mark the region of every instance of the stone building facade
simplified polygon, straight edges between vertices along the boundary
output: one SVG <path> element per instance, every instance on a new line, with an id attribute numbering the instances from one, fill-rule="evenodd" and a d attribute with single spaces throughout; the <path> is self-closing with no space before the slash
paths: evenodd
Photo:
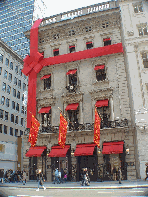
<path id="1" fill-rule="evenodd" d="M 146 176 L 145 172 L 146 168 L 145 164 L 148 163 L 148 158 L 147 133 L 148 117 L 147 119 L 148 99 L 147 89 L 148 79 L 148 26 L 147 22 L 148 14 L 148 2 L 143 0 L 144 1 L 122 1 L 122 0 L 118 3 L 120 4 L 121 14 L 122 36 L 122 42 L 124 46 L 125 50 L 124 54 L 126 66 L 127 76 L 129 91 L 130 104 L 132 119 L 133 124 L 135 124 L 136 130 L 137 142 L 136 142 L 138 146 L 137 153 L 139 163 L 138 164 L 139 171 L 137 171 L 139 178 L 144 179 Z"/>
<path id="2" fill-rule="evenodd" d="M 79 52 L 83 51 L 88 52 L 96 48 L 107 51 L 105 55 L 100 55 L 90 58 L 81 58 L 81 60 L 68 62 L 59 64 L 54 64 L 43 67 L 37 76 L 37 107 L 36 105 L 37 119 L 42 123 L 38 134 L 37 147 L 44 147 L 42 156 L 34 157 L 35 155 L 28 157 L 26 155 L 30 147 L 28 140 L 28 132 L 23 136 L 24 146 L 24 161 L 23 166 L 27 173 L 27 179 L 36 179 L 36 169 L 40 167 L 48 181 L 52 181 L 54 177 L 54 172 L 55 168 L 63 168 L 68 170 L 68 179 L 71 180 L 79 181 L 82 168 L 87 167 L 91 181 L 96 181 L 101 178 L 104 180 L 113 180 L 113 167 L 117 170 L 121 165 L 122 175 L 122 179 L 135 180 L 137 177 L 137 161 L 135 149 L 136 143 L 136 137 L 131 115 L 126 70 L 123 51 L 118 51 L 120 43 L 122 42 L 121 35 L 121 25 L 120 10 L 117 1 L 112 1 L 105 4 L 99 4 L 80 9 L 57 16 L 44 19 L 39 28 L 38 49 L 40 53 L 44 53 L 44 58 L 58 56 L 59 58 L 67 54 Z M 65 157 L 61 156 L 51 155 L 54 149 L 58 152 L 58 131 L 60 119 L 60 112 L 59 107 L 65 115 L 69 123 L 66 140 L 67 150 Z M 100 144 L 100 149 L 93 144 L 94 132 L 93 126 L 94 120 L 95 104 L 101 117 Z M 86 149 L 93 146 L 92 154 L 77 154 L 79 146 Z M 26 32 L 26 36 L 29 37 L 29 32 Z M 72 111 L 72 105 L 76 107 Z M 116 50 L 112 52 L 113 46 Z M 47 113 L 44 109 L 48 109 Z"/>

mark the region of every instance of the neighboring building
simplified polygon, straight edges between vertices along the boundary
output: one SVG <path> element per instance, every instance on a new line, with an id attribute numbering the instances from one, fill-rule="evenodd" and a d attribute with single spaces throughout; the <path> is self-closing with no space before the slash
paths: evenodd
<path id="1" fill-rule="evenodd" d="M 38 13 L 40 13 L 39 17 L 42 17 L 43 13 L 42 15 L 45 6 L 43 2 L 43 0 L 1 0 L 0 3 L 0 39 L 3 41 L 10 47 L 20 56 L 23 58 L 28 54 L 29 54 L 29 40 L 25 37 L 24 32 L 29 31 L 32 25 L 33 19 L 33 17 L 35 21 L 35 19 L 38 18 Z M 39 4 L 42 9 L 40 11 L 38 4 Z M 34 10 L 35 8 L 35 14 L 34 12 L 33 14 Z"/>
<path id="2" fill-rule="evenodd" d="M 37 119 L 42 123 L 39 133 L 35 152 L 29 154 L 30 143 L 28 141 L 28 136 L 27 131 L 23 137 L 24 145 L 24 154 L 23 167 L 27 172 L 27 179 L 36 179 L 36 169 L 41 168 L 48 181 L 53 180 L 54 172 L 55 168 L 63 169 L 67 169 L 68 173 L 68 180 L 79 181 L 82 168 L 87 167 L 89 170 L 90 181 L 95 181 L 101 178 L 104 180 L 112 180 L 113 176 L 113 168 L 118 169 L 121 165 L 122 179 L 134 180 L 137 178 L 136 173 L 138 165 L 135 149 L 136 145 L 136 138 L 134 124 L 132 123 L 128 91 L 127 77 L 121 41 L 121 27 L 120 10 L 117 1 L 111 1 L 104 3 L 90 6 L 43 19 L 39 29 L 39 44 L 38 49 L 40 53 L 44 53 L 44 58 L 48 58 L 49 65 L 44 67 L 37 75 L 37 104 L 36 108 L 37 114 Z M 69 123 L 66 141 L 66 148 L 62 150 L 58 145 L 58 132 L 60 116 L 60 112 L 59 107 L 66 116 Z M 101 117 L 100 145 L 100 149 L 93 143 L 94 133 L 94 118 L 95 104 Z M 30 32 L 26 32 L 28 39 Z M 59 59 L 64 63 L 60 63 Z"/>
<path id="3" fill-rule="evenodd" d="M 23 64 L 23 59 L 2 41 L 0 39 L 0 168 L 5 170 L 10 169 L 14 170 L 18 169 L 22 169 L 22 165 L 21 142 L 21 136 L 22 136 L 26 126 L 26 108 L 23 103 L 24 99 L 24 92 L 27 91 L 27 78 L 21 71 Z"/>
<path id="4" fill-rule="evenodd" d="M 137 171 L 139 178 L 144 179 L 146 176 L 146 171 L 145 173 L 146 168 L 145 164 L 148 163 L 148 143 L 147 145 L 148 137 L 148 106 L 148 20 L 147 22 L 148 16 L 148 1 L 145 0 L 141 1 L 136 0 L 130 1 L 124 1 L 120 0 L 121 17 L 122 19 L 121 23 L 122 25 L 122 40 L 125 50 L 124 57 L 125 55 L 126 68 L 128 75 L 128 82 L 129 92 L 130 104 L 132 116 L 132 120 L 133 124 L 136 124 L 136 132 L 138 149 L 137 151 L 139 163 L 139 171 Z"/>

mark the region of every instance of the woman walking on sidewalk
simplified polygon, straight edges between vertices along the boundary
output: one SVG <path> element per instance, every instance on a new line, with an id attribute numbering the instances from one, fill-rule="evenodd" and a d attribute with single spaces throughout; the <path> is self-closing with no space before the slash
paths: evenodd
<path id="1" fill-rule="evenodd" d="M 26 173 L 27 172 L 23 171 L 23 178 L 22 182 L 23 180 L 23 185 L 25 185 L 26 181 Z"/>
<path id="2" fill-rule="evenodd" d="M 46 187 L 44 187 L 43 182 L 43 173 L 42 175 L 41 170 L 39 170 L 37 175 L 38 177 L 38 189 L 35 191 L 39 191 L 39 186 L 41 185 L 44 189 L 45 191 Z"/>

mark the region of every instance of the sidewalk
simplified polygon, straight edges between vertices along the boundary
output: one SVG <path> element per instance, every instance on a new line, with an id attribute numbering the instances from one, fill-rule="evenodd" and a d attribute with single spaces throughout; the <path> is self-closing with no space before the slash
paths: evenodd
<path id="1" fill-rule="evenodd" d="M 112 181 L 96 182 L 92 182 L 91 181 L 90 186 L 82 186 L 81 187 L 80 182 L 69 182 L 61 184 L 53 184 L 50 182 L 44 182 L 44 186 L 48 189 L 87 189 L 120 189 L 137 188 L 148 188 L 148 181 L 136 180 L 138 181 L 122 181 L 122 185 L 121 183 L 120 185 L 118 181 Z M 29 181 L 25 184 L 27 185 L 23 185 L 23 183 L 0 183 L 0 187 L 8 187 L 25 188 L 37 188 L 38 186 L 38 182 L 33 181 Z"/>

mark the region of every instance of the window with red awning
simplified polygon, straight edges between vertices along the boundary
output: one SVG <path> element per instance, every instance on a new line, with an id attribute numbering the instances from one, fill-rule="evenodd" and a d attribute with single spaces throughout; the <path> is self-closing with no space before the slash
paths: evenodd
<path id="1" fill-rule="evenodd" d="M 27 153 L 26 152 L 26 157 L 41 157 L 42 154 L 46 148 L 46 146 L 36 146 L 34 147 L 30 147 Z"/>
<path id="2" fill-rule="evenodd" d="M 49 153 L 48 157 L 66 157 L 67 152 L 70 148 L 70 145 L 65 145 L 65 148 L 63 148 L 60 146 L 53 146 L 50 153 Z"/>
<path id="3" fill-rule="evenodd" d="M 51 74 L 47 75 L 44 75 L 44 76 L 40 78 L 40 80 L 49 78 L 50 76 L 51 78 Z"/>
<path id="4" fill-rule="evenodd" d="M 98 100 L 95 105 L 97 107 L 101 107 L 108 106 L 108 99 L 104 99 L 106 100 Z"/>
<path id="5" fill-rule="evenodd" d="M 103 147 L 102 154 L 116 154 L 123 153 L 123 148 L 124 142 L 123 141 L 120 141 L 116 142 L 105 142 L 103 143 Z"/>
<path id="6" fill-rule="evenodd" d="M 77 109 L 79 105 L 79 103 L 75 103 L 67 105 L 66 110 L 65 108 L 66 111 L 71 110 L 77 110 Z"/>
<path id="7" fill-rule="evenodd" d="M 80 144 L 76 146 L 76 149 L 74 153 L 74 156 L 80 156 L 93 155 L 94 149 L 96 145 L 97 144 L 92 143 L 94 144 Z"/>
<path id="8" fill-rule="evenodd" d="M 101 70 L 105 68 L 105 65 L 98 65 L 94 67 L 94 70 Z"/>
<path id="9" fill-rule="evenodd" d="M 47 107 L 44 107 L 40 109 L 38 113 L 49 113 L 50 109 L 51 111 L 51 106 Z"/>
<path id="10" fill-rule="evenodd" d="M 70 70 L 65 74 L 68 75 L 72 75 L 76 73 L 77 71 L 77 69 L 73 69 L 75 70 Z"/>

